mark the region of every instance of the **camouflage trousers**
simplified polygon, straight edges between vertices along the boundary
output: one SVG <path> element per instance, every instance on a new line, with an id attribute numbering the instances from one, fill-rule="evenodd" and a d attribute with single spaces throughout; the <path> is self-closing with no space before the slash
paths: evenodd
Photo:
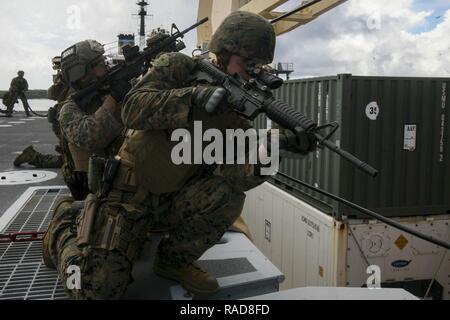
<path id="1" fill-rule="evenodd" d="M 81 246 L 77 240 L 80 221 L 83 211 L 74 213 L 70 208 L 72 201 L 66 200 L 57 205 L 50 229 L 49 252 L 70 297 L 74 299 L 120 299 L 132 281 L 131 275 L 133 264 L 140 255 L 149 230 L 162 227 L 168 229 L 168 236 L 161 241 L 158 250 L 158 257 L 162 262 L 179 266 L 187 265 L 195 261 L 208 249 L 216 244 L 241 213 L 246 195 L 241 190 L 237 189 L 224 178 L 215 176 L 198 176 L 191 180 L 180 191 L 157 198 L 149 194 L 144 201 L 134 205 L 132 195 L 124 194 L 119 202 L 107 199 L 99 204 L 91 232 L 92 236 L 89 245 Z M 80 269 L 81 290 L 71 289 L 66 286 L 70 276 L 68 270 L 75 265 Z"/>
<path id="2" fill-rule="evenodd" d="M 29 164 L 34 166 L 37 168 L 61 168 L 63 163 L 63 160 L 61 155 L 49 154 L 44 154 L 37 152 L 36 152 L 35 156 L 32 161 L 29 162 Z"/>
<path id="3" fill-rule="evenodd" d="M 9 95 L 9 100 L 7 103 L 7 108 L 6 113 L 8 114 L 12 114 L 14 107 L 15 104 L 19 97 L 21 99 L 23 106 L 27 116 L 31 116 L 30 112 L 31 110 L 26 96 L 23 92 L 11 91 L 10 91 Z"/>

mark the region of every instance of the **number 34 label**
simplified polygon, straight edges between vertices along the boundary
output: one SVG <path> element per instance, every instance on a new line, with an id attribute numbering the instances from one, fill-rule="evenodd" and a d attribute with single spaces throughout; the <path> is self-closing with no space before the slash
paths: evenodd
<path id="1" fill-rule="evenodd" d="M 367 105 L 366 110 L 366 116 L 371 120 L 377 120 L 378 117 L 380 112 L 380 109 L 377 103 L 378 102 L 371 102 Z"/>

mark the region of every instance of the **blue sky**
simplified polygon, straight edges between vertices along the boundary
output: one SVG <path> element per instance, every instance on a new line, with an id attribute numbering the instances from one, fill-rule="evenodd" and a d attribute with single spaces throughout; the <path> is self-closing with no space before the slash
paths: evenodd
<path id="1" fill-rule="evenodd" d="M 417 12 L 424 11 L 431 11 L 432 13 L 428 18 L 427 16 L 426 22 L 422 25 L 409 30 L 410 33 L 416 34 L 429 31 L 435 28 L 438 24 L 442 22 L 444 17 L 445 12 L 450 9 L 450 0 L 415 0 L 413 4 L 412 9 Z"/>

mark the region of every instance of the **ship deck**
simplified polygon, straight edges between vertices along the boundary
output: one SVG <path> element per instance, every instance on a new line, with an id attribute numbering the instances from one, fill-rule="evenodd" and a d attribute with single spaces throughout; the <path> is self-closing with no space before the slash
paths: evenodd
<path id="1" fill-rule="evenodd" d="M 38 152 L 56 154 L 54 147 L 57 140 L 45 118 L 26 118 L 23 113 L 15 113 L 14 118 L 0 118 L 0 233 L 8 234 L 18 232 L 45 231 L 52 215 L 52 207 L 57 197 L 69 194 L 59 170 L 49 169 L 38 169 L 27 165 L 16 169 L 13 164 L 14 159 L 23 149 L 32 144 Z M 284 276 L 243 234 L 228 232 L 219 243 L 210 249 L 200 258 L 199 263 L 213 274 L 218 280 L 221 290 L 211 299 L 238 299 L 270 293 L 278 291 L 280 282 L 284 281 Z M 0 245 L 0 300 L 7 299 L 63 299 L 67 298 L 56 271 L 48 268 L 42 263 L 41 242 L 14 242 Z M 134 282 L 128 288 L 125 299 L 151 299 L 157 300 L 166 299 L 189 300 L 194 298 L 175 282 L 163 279 L 153 274 L 152 269 L 154 255 L 161 235 L 149 235 L 143 254 L 133 269 Z M 47 177 L 49 180 L 41 181 Z"/>
<path id="2" fill-rule="evenodd" d="M 0 173 L 11 172 L 42 170 L 28 165 L 24 165 L 19 168 L 15 168 L 13 164 L 14 159 L 29 145 L 33 145 L 37 151 L 46 154 L 56 154 L 55 147 L 57 139 L 51 130 L 50 126 L 46 118 L 33 117 L 27 118 L 23 112 L 16 112 L 12 118 L 0 117 Z M 64 182 L 58 170 L 52 169 L 43 169 L 46 171 L 57 173 L 56 178 L 46 181 L 38 180 L 34 183 L 14 185 L 0 182 L 0 217 L 29 187 L 48 186 L 63 186 Z"/>

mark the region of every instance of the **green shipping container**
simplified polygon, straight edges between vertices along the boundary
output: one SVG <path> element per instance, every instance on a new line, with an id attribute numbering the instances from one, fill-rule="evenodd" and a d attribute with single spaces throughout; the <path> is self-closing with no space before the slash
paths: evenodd
<path id="1" fill-rule="evenodd" d="M 447 93 L 450 88 L 450 78 L 363 77 L 346 74 L 331 77 L 311 78 L 287 81 L 275 94 L 276 98 L 287 103 L 320 124 L 336 121 L 340 123 L 340 128 L 332 138 L 333 142 L 379 170 L 378 177 L 372 178 L 359 171 L 335 154 L 324 148 L 302 160 L 283 160 L 280 167 L 281 172 L 293 178 L 309 183 L 360 205 L 388 216 L 407 216 L 450 213 L 450 188 L 449 129 L 450 111 Z M 339 218 L 343 216 L 353 216 L 356 212 L 325 197 L 305 189 L 296 187 L 292 181 L 278 176 L 277 180 L 282 182 L 281 186 L 291 192 L 295 193 Z M 256 121 L 256 127 L 266 128 L 267 119 L 261 115 Z"/>

